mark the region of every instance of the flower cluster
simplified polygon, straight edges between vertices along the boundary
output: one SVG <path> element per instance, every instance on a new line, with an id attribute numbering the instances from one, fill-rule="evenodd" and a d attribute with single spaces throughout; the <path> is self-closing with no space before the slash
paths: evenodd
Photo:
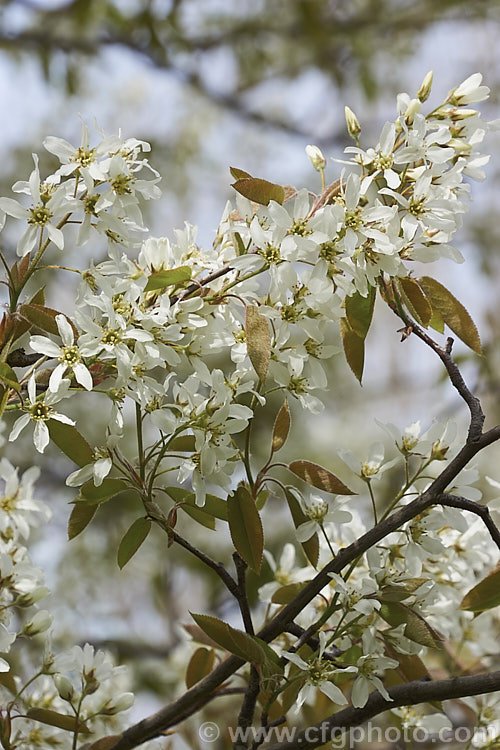
<path id="1" fill-rule="evenodd" d="M 269 557 L 274 579 L 260 590 L 269 610 L 280 604 L 284 586 L 300 586 L 313 575 L 313 568 L 365 533 L 365 518 L 352 506 L 287 487 L 266 472 L 285 465 L 271 462 L 286 438 L 288 409 L 277 419 L 269 463 L 253 476 L 250 429 L 258 411 L 276 391 L 315 414 L 324 407 L 318 395 L 327 388 L 326 363 L 336 353 L 339 327 L 346 356 L 354 372 L 349 336 L 359 354 L 377 290 L 406 323 L 404 308 L 424 327 L 430 323 L 432 303 L 411 275 L 416 262 L 463 258 L 451 243 L 466 209 L 470 189 L 464 178 L 482 179 L 487 157 L 477 151 L 489 126 L 470 105 L 489 95 L 478 74 L 470 77 L 428 114 L 421 112 L 432 82 L 428 75 L 415 98 L 400 94 L 395 121 L 386 123 L 375 147 L 361 148 L 359 123 L 352 110 L 346 110 L 347 126 L 357 145 L 349 148 L 338 179 L 316 196 L 306 189 L 290 191 L 250 176 L 235 183 L 239 190 L 235 203 L 226 205 L 213 246 L 206 251 L 197 244 L 195 228 L 187 224 L 175 237 L 138 239 L 145 230 L 139 200 L 159 197 L 158 175 L 143 156 L 150 146 L 139 140 L 106 136 L 93 148 L 85 125 L 79 148 L 52 136 L 44 144 L 62 165 L 42 181 L 37 156 L 29 181 L 16 183 L 14 191 L 28 196 L 29 206 L 8 198 L 0 199 L 0 218 L 7 214 L 22 222 L 15 283 L 10 279 L 11 308 L 27 325 L 15 327 L 3 343 L 7 360 L 12 342 L 30 349 L 30 370 L 19 379 L 7 363 L 1 378 L 11 391 L 8 410 L 21 412 L 11 428 L 10 441 L 33 422 L 35 448 L 43 453 L 54 432 L 76 443 L 65 451 L 80 467 L 66 479 L 69 486 L 85 485 L 79 497 L 83 508 L 89 490 L 97 503 L 133 486 L 147 515 L 138 520 L 141 533 L 157 520 L 172 540 L 178 506 L 189 506 L 196 519 L 201 508 L 230 523 L 228 504 L 210 491 L 231 493 L 244 475 L 253 491 L 250 501 L 264 502 L 271 479 L 284 491 L 293 510 L 297 538 L 312 564 L 300 567 L 289 544 L 277 564 Z M 305 628 L 320 618 L 318 645 L 294 653 L 287 638 L 282 639 L 281 654 L 288 663 L 284 677 L 298 706 L 315 701 L 317 689 L 333 703 L 364 706 L 373 687 L 389 698 L 382 678 L 405 658 L 425 674 L 425 649 L 435 647 L 442 636 L 459 640 L 483 657 L 490 641 L 476 639 L 481 627 L 493 640 L 499 624 L 489 611 L 476 618 L 458 606 L 477 573 L 494 562 L 481 522 L 467 526 L 461 510 L 433 507 L 385 539 L 341 576 L 334 573 L 324 591 L 296 617 Z M 361 460 L 348 451 L 337 452 L 343 479 L 299 461 L 287 467 L 315 488 L 336 495 L 367 494 L 376 522 L 423 491 L 452 450 L 453 428 L 435 425 L 423 435 L 416 422 L 401 433 L 394 425 L 384 426 L 394 444 L 395 457 L 387 459 L 384 445 L 377 442 Z M 0 626 L 0 650 L 6 654 L 19 633 L 9 630 L 11 609 L 34 606 L 46 592 L 40 572 L 32 568 L 21 540 L 44 508 L 32 499 L 33 469 L 22 476 L 5 460 L 0 467 L 6 486 L 0 517 L 2 622 Z M 47 655 L 39 675 L 44 705 L 76 716 L 74 730 L 127 708 L 132 698 L 122 687 L 120 674 L 103 654 L 86 645 L 66 658 Z M 63 251 L 70 222 L 78 225 L 77 242 L 84 245 L 97 233 L 108 241 L 108 259 L 83 271 L 72 317 L 44 306 L 43 290 L 22 305 L 19 296 L 51 245 Z M 90 448 L 64 411 L 68 398 L 98 390 L 109 398 L 109 416 L 102 444 Z M 406 479 L 386 509 L 374 495 L 397 465 Z M 134 407 L 139 457 L 123 455 L 126 403 Z M 51 616 L 38 609 L 23 625 L 22 634 L 31 637 L 48 629 Z M 457 491 L 470 500 L 479 499 L 475 468 L 462 472 Z M 311 145 L 306 151 L 323 181 L 327 159 Z M 176 501 L 166 516 L 156 502 L 161 491 Z M 173 476 L 187 490 L 169 487 Z M 124 251 L 136 246 L 137 258 Z"/>
<path id="2" fill-rule="evenodd" d="M 87 644 L 82 648 L 74 646 L 70 653 L 53 654 L 49 629 L 53 620 L 48 610 L 38 608 L 39 604 L 48 594 L 42 570 L 32 564 L 27 547 L 31 530 L 49 519 L 50 515 L 47 507 L 34 496 L 34 484 L 40 473 L 37 467 L 28 468 L 22 475 L 6 458 L 1 458 L 0 466 L 0 596 L 0 672 L 10 672 L 9 678 L 0 685 L 0 721 L 2 744 L 11 747 L 71 747 L 74 733 L 110 728 L 117 722 L 113 717 L 133 705 L 133 695 L 123 690 L 126 680 L 123 667 L 114 667 L 109 656 Z M 10 667 L 9 653 L 16 664 L 16 653 L 26 638 L 36 639 L 39 652 L 44 655 L 39 666 L 24 664 L 24 674 Z M 48 709 L 57 712 L 61 718 L 57 729 L 42 713 Z M 40 709 L 39 722 L 35 724 L 25 714 L 31 709 Z"/>

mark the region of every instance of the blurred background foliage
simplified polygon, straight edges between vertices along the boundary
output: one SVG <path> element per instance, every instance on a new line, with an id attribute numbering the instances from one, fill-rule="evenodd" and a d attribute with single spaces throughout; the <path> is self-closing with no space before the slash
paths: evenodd
<path id="1" fill-rule="evenodd" d="M 307 143 L 316 143 L 329 156 L 340 158 L 348 140 L 344 120 L 344 103 L 354 109 L 363 125 L 362 143 L 375 143 L 385 119 L 394 117 L 394 97 L 400 90 L 414 94 L 429 68 L 436 74 L 431 105 L 443 100 L 448 90 L 474 72 L 481 71 L 493 94 L 484 109 L 487 120 L 498 116 L 500 71 L 497 42 L 500 18 L 500 0 L 250 0 L 3 0 L 0 4 L 0 94 L 4 111 L 0 120 L 0 194 L 9 196 L 12 183 L 30 173 L 33 150 L 42 155 L 42 138 L 50 133 L 78 143 L 81 117 L 109 132 L 122 128 L 125 134 L 152 142 L 152 163 L 162 174 L 163 199 L 146 207 L 154 235 L 169 235 L 186 220 L 199 225 L 199 244 L 210 244 L 226 201 L 231 196 L 229 164 L 277 182 L 320 189 L 319 179 L 303 153 Z M 61 483 L 72 468 L 55 452 L 49 467 L 44 460 L 44 493 L 54 512 L 50 540 L 41 538 L 36 552 L 56 590 L 53 604 L 59 614 L 58 634 L 111 644 L 120 657 L 136 658 L 141 684 L 164 702 L 182 654 L 165 670 L 165 660 L 180 638 L 178 622 L 189 622 L 188 607 L 232 618 L 218 584 L 180 551 L 168 548 L 158 533 L 120 575 L 114 562 L 119 539 L 139 511 L 132 497 L 104 507 L 87 533 L 66 548 L 64 541 L 71 490 L 61 490 Z M 298 416 L 289 458 L 307 457 L 331 467 L 333 450 L 344 446 L 360 453 L 381 436 L 373 418 L 405 425 L 420 417 L 425 426 L 435 417 L 452 417 L 459 403 L 447 384 L 443 390 L 439 366 L 417 340 L 400 343 L 391 314 L 377 307 L 379 320 L 370 335 L 364 389 L 360 388 L 342 361 L 333 363 L 327 409 L 322 416 L 305 422 Z M 444 264 L 426 270 L 448 285 L 478 320 L 487 355 L 482 361 L 457 346 L 456 352 L 471 385 L 479 384 L 492 420 L 499 420 L 498 273 L 500 170 L 500 140 L 492 134 L 485 149 L 494 154 L 485 185 L 472 185 L 474 204 L 456 243 L 466 257 L 466 267 Z M 218 558 L 224 554 L 221 533 L 186 525 L 185 517 L 180 530 Z M 51 286 L 48 303 L 71 314 L 72 277 L 64 276 Z M 104 258 L 105 246 L 90 245 L 67 252 L 63 262 L 83 267 L 88 258 Z M 96 398 L 95 412 L 89 418 L 87 400 L 81 399 L 86 435 L 97 440 L 103 412 Z M 293 538 L 292 524 L 275 523 L 272 544 L 278 554 L 284 542 Z M 14 457 L 18 463 L 32 464 L 34 458 L 28 439 Z M 256 434 L 256 445 L 269 443 L 271 423 L 263 420 Z M 335 181 L 342 166 L 329 161 L 326 177 Z M 280 519 L 280 501 L 270 499 L 267 513 Z M 15 246 L 8 230 L 2 240 L 13 255 Z M 57 166 L 46 153 L 41 166 L 49 171 Z M 390 497 L 389 483 L 381 491 L 381 497 Z M 494 475 L 495 467 L 484 464 L 483 471 Z M 154 700 L 149 693 L 145 706 L 149 711 Z M 54 251 L 51 262 L 62 262 Z"/>

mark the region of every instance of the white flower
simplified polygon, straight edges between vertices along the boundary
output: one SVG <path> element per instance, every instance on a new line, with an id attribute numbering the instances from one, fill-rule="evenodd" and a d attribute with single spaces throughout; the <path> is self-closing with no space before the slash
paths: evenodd
<path id="1" fill-rule="evenodd" d="M 52 358 L 57 358 L 60 362 L 53 371 L 49 380 L 49 390 L 55 393 L 58 389 L 62 379 L 68 369 L 73 372 L 78 383 L 88 390 L 92 390 L 93 384 L 92 375 L 82 360 L 81 354 L 78 346 L 74 344 L 74 332 L 65 315 L 59 314 L 56 318 L 57 327 L 63 343 L 60 347 L 46 337 L 37 335 L 31 337 L 30 346 L 33 350 Z"/>
<path id="2" fill-rule="evenodd" d="M 0 622 L 0 652 L 5 654 L 9 652 L 10 647 L 16 638 L 16 634 L 8 632 L 5 626 Z M 6 660 L 0 657 L 0 672 L 7 672 L 10 670 L 10 666 Z"/>
<path id="3" fill-rule="evenodd" d="M 30 421 L 34 421 L 34 446 L 42 454 L 50 441 L 49 431 L 46 422 L 51 419 L 72 425 L 76 424 L 70 418 L 53 410 L 53 404 L 66 397 L 69 386 L 69 380 L 61 381 L 58 392 L 47 391 L 42 397 L 37 399 L 35 375 L 33 374 L 28 382 L 28 390 L 29 400 L 24 404 L 25 413 L 16 420 L 13 426 L 8 441 L 14 441 Z"/>
<path id="4" fill-rule="evenodd" d="M 34 525 L 38 522 L 39 514 L 43 514 L 47 518 L 49 514 L 48 509 L 39 501 L 33 500 L 33 486 L 40 473 L 39 467 L 31 467 L 26 470 L 20 480 L 18 472 L 6 458 L 2 458 L 0 462 L 0 477 L 4 480 L 5 484 L 3 495 L 0 500 L 0 531 L 5 532 L 10 529 L 26 538 L 29 536 L 30 525 Z"/>
<path id="5" fill-rule="evenodd" d="M 449 101 L 454 104 L 459 106 L 483 101 L 489 97 L 490 89 L 486 86 L 480 85 L 482 81 L 482 74 L 476 73 L 471 75 L 450 93 Z"/>
<path id="6" fill-rule="evenodd" d="M 57 225 L 57 219 L 72 210 L 75 201 L 68 198 L 66 186 L 57 187 L 53 182 L 41 183 L 37 156 L 33 155 L 35 166 L 27 183 L 18 183 L 13 187 L 20 192 L 27 192 L 32 200 L 31 206 L 26 208 L 16 200 L 8 198 L 0 198 L 0 209 L 14 218 L 28 222 L 28 227 L 18 242 L 17 249 L 18 255 L 23 256 L 30 252 L 45 229 L 49 238 L 60 250 L 64 248 L 64 236 L 61 230 Z"/>
<path id="7" fill-rule="evenodd" d="M 297 539 L 301 542 L 305 542 L 315 533 L 324 528 L 325 523 L 334 523 L 338 524 L 347 523 L 352 520 L 352 516 L 350 512 L 337 508 L 333 507 L 333 502 L 311 494 L 310 498 L 302 503 L 304 513 L 310 519 L 299 526 L 296 531 Z"/>
<path id="8" fill-rule="evenodd" d="M 304 703 L 313 702 L 317 688 L 334 703 L 338 705 L 346 705 L 348 702 L 341 690 L 331 681 L 336 674 L 357 671 L 353 666 L 345 669 L 336 669 L 331 660 L 323 657 L 327 642 L 327 635 L 323 630 L 319 634 L 320 644 L 318 655 L 313 657 L 307 662 L 295 653 L 285 652 L 283 656 L 301 670 L 305 672 L 305 682 L 298 693 L 295 712 L 298 712 Z"/>

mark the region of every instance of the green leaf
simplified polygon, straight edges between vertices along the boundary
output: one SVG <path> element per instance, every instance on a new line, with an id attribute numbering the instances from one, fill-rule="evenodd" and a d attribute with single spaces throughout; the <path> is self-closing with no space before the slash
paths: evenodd
<path id="1" fill-rule="evenodd" d="M 364 298 L 358 291 L 345 299 L 345 308 L 347 321 L 350 327 L 361 339 L 365 339 L 369 330 L 373 316 L 376 293 L 375 287 L 369 287 L 368 295 Z"/>
<path id="2" fill-rule="evenodd" d="M 206 512 L 205 508 L 192 504 L 183 503 L 177 506 L 199 524 L 211 530 L 215 530 L 215 519 L 213 516 Z"/>
<path id="3" fill-rule="evenodd" d="M 168 451 L 183 452 L 191 452 L 195 451 L 195 435 L 181 435 L 171 440 L 168 446 Z"/>
<path id="4" fill-rule="evenodd" d="M 438 633 L 425 621 L 425 619 L 409 607 L 401 603 L 393 602 L 388 602 L 381 599 L 381 606 L 379 613 L 383 619 L 393 627 L 397 627 L 398 625 L 405 624 L 404 635 L 411 640 L 424 646 L 432 648 L 440 648 L 442 644 L 442 640 Z"/>
<path id="5" fill-rule="evenodd" d="M 410 313 L 420 325 L 427 328 L 431 321 L 432 317 L 432 306 L 416 280 L 408 276 L 397 279 L 400 293 L 407 308 Z"/>
<path id="6" fill-rule="evenodd" d="M 246 247 L 239 232 L 234 232 L 234 238 L 236 243 L 237 257 L 247 254 L 248 250 L 248 247 Z"/>
<path id="7" fill-rule="evenodd" d="M 309 520 L 302 510 L 298 501 L 295 497 L 289 490 L 285 490 L 286 499 L 291 513 L 295 528 L 297 528 L 301 525 Z M 301 544 L 305 554 L 310 563 L 316 568 L 317 566 L 319 555 L 319 539 L 317 533 L 314 533 L 313 536 Z"/>
<path id="8" fill-rule="evenodd" d="M 180 284 L 191 279 L 192 275 L 192 269 L 188 266 L 182 266 L 175 268 L 153 272 L 149 277 L 144 291 L 147 292 L 165 288 L 169 286 Z"/>
<path id="9" fill-rule="evenodd" d="M 269 182 L 263 179 L 248 176 L 237 180 L 232 186 L 234 189 L 246 198 L 254 202 L 264 205 L 268 205 L 271 200 L 281 204 L 285 201 L 285 191 L 283 187 L 277 184 Z"/>
<path id="10" fill-rule="evenodd" d="M 82 467 L 93 462 L 94 456 L 91 447 L 78 431 L 75 426 L 63 423 L 57 420 L 50 419 L 47 424 L 51 441 L 78 466 Z"/>
<path id="11" fill-rule="evenodd" d="M 263 509 L 271 493 L 267 490 L 261 490 L 258 494 L 255 501 L 257 509 L 260 511 Z"/>
<path id="12" fill-rule="evenodd" d="M 389 672 L 393 672 L 399 676 L 400 680 L 392 680 L 389 684 L 399 684 L 402 682 L 411 682 L 425 678 L 429 678 L 429 673 L 425 665 L 419 657 L 415 654 L 403 654 L 395 650 L 387 641 L 384 637 L 387 655 L 399 662 L 399 666 L 385 673 L 387 678 Z M 382 631 L 382 638 L 384 636 Z"/>
<path id="13" fill-rule="evenodd" d="M 218 618 L 207 615 L 191 613 L 192 617 L 202 630 L 213 640 L 228 651 L 251 663 L 264 664 L 266 661 L 266 653 L 256 638 L 248 634 L 234 628 Z"/>
<path id="14" fill-rule="evenodd" d="M 285 400 L 278 413 L 273 427 L 272 446 L 273 453 L 279 451 L 285 443 L 289 433 L 291 422 L 290 412 L 287 400 Z"/>
<path id="15" fill-rule="evenodd" d="M 338 478 L 326 469 L 315 463 L 304 460 L 298 460 L 290 463 L 288 467 L 292 472 L 306 483 L 319 489 L 332 494 L 347 495 L 357 494 L 351 490 Z"/>
<path id="16" fill-rule="evenodd" d="M 80 534 L 88 525 L 92 520 L 96 513 L 98 508 L 97 504 L 89 504 L 77 503 L 73 508 L 68 523 L 68 539 L 71 540 Z"/>
<path id="17" fill-rule="evenodd" d="M 284 585 L 275 591 L 272 597 L 271 602 L 278 604 L 287 604 L 294 599 L 297 594 L 310 582 L 308 581 L 302 581 Z"/>
<path id="18" fill-rule="evenodd" d="M 0 379 L 7 387 L 12 389 L 19 393 L 21 389 L 20 385 L 17 378 L 16 374 L 12 368 L 5 362 L 0 362 Z"/>
<path id="19" fill-rule="evenodd" d="M 251 178 L 252 176 L 247 172 L 238 168 L 232 167 L 230 167 L 230 172 L 232 177 L 236 180 L 244 179 L 247 178 Z"/>
<path id="20" fill-rule="evenodd" d="M 431 277 L 421 277 L 419 282 L 428 298 L 431 302 L 433 309 L 437 310 L 448 327 L 468 346 L 477 353 L 481 355 L 482 351 L 479 335 L 475 324 L 465 308 L 454 296 L 447 288 Z"/>
<path id="21" fill-rule="evenodd" d="M 364 339 L 359 336 L 351 327 L 346 318 L 340 318 L 340 330 L 343 348 L 347 363 L 359 382 L 361 383 L 362 379 L 364 364 Z"/>
<path id="22" fill-rule="evenodd" d="M 249 491 L 244 485 L 239 485 L 233 495 L 228 497 L 227 503 L 229 527 L 232 540 L 236 550 L 251 569 L 258 573 L 261 567 L 264 541 L 262 522 L 254 500 Z"/>
<path id="23" fill-rule="evenodd" d="M 39 289 L 31 299 L 29 304 L 35 305 L 39 305 L 44 306 L 45 302 L 45 286 L 44 286 Z"/>
<path id="24" fill-rule="evenodd" d="M 433 329 L 442 334 L 444 333 L 444 327 L 445 323 L 440 313 L 435 309 L 433 309 L 432 316 L 429 324 Z"/>
<path id="25" fill-rule="evenodd" d="M 228 517 L 227 502 L 221 498 L 207 493 L 204 506 L 201 509 L 212 516 L 224 521 L 228 521 Z M 195 498 L 195 494 L 181 488 L 173 487 L 167 487 L 164 491 L 177 503 L 183 503 L 200 508 L 200 506 L 196 506 Z"/>
<path id="26" fill-rule="evenodd" d="M 91 734 L 90 730 L 86 728 L 84 724 L 75 717 L 59 713 L 50 709 L 35 707 L 27 709 L 27 716 L 33 720 L 47 725 L 57 727 L 64 730 L 72 732 L 78 730 L 78 733 L 85 734 Z"/>
<path id="27" fill-rule="evenodd" d="M 198 682 L 211 672 L 215 661 L 215 655 L 214 650 L 199 646 L 193 654 L 188 664 L 185 679 L 186 686 L 188 689 Z"/>
<path id="28" fill-rule="evenodd" d="M 265 380 L 271 356 L 271 338 L 268 321 L 265 317 L 260 314 L 257 306 L 247 305 L 246 310 L 246 326 L 245 324 L 247 349 L 250 360 L 261 382 Z"/>
<path id="29" fill-rule="evenodd" d="M 141 517 L 132 524 L 125 534 L 120 543 L 117 555 L 117 562 L 121 570 L 137 551 L 140 547 L 147 537 L 151 528 L 151 520 L 148 518 Z"/>
<path id="30" fill-rule="evenodd" d="M 100 486 L 95 486 L 93 480 L 89 480 L 80 488 L 80 492 L 73 502 L 77 503 L 94 504 L 100 504 L 129 489 L 129 486 L 124 479 L 112 478 L 105 478 Z"/>
<path id="31" fill-rule="evenodd" d="M 6 689 L 13 695 L 17 695 L 18 691 L 18 687 L 15 680 L 14 676 L 11 671 L 6 672 L 0 672 L 0 685 Z"/>
<path id="32" fill-rule="evenodd" d="M 460 604 L 460 609 L 467 610 L 478 613 L 488 610 L 500 605 L 500 562 L 493 571 L 492 571 L 467 593 Z"/>

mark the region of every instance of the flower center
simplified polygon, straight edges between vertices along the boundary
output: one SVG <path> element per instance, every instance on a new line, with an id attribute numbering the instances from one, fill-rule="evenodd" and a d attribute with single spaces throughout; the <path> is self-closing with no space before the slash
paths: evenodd
<path id="1" fill-rule="evenodd" d="M 306 220 L 302 219 L 298 219 L 293 221 L 293 222 L 288 233 L 291 235 L 297 235 L 303 237 L 312 234 L 312 230 L 308 228 Z"/>
<path id="2" fill-rule="evenodd" d="M 134 180 L 132 176 L 129 176 L 122 173 L 113 178 L 110 183 L 113 190 L 116 194 L 121 195 L 129 195 L 132 193 L 131 184 Z"/>
<path id="3" fill-rule="evenodd" d="M 268 263 L 272 264 L 276 264 L 282 261 L 279 248 L 267 243 L 265 248 L 261 249 L 259 253 Z"/>
<path id="4" fill-rule="evenodd" d="M 47 421 L 50 419 L 51 407 L 42 402 L 36 402 L 30 407 L 29 412 L 32 419 L 36 421 Z"/>
<path id="5" fill-rule="evenodd" d="M 43 226 L 47 224 L 50 220 L 52 216 L 51 212 L 47 208 L 40 204 L 36 205 L 38 206 L 33 207 L 29 210 L 29 214 L 28 223 L 32 225 Z"/>
<path id="6" fill-rule="evenodd" d="M 83 147 L 78 147 L 75 153 L 71 158 L 71 161 L 79 163 L 83 167 L 87 166 L 94 161 L 95 155 L 95 148 L 87 149 Z"/>
<path id="7" fill-rule="evenodd" d="M 305 514 L 309 519 L 313 521 L 322 522 L 328 513 L 329 507 L 327 502 L 321 498 L 316 498 L 310 501 L 305 510 Z"/>
<path id="8" fill-rule="evenodd" d="M 362 223 L 362 209 L 358 207 L 351 211 L 346 211 L 344 221 L 345 227 L 351 229 L 355 230 L 359 229 Z"/>
<path id="9" fill-rule="evenodd" d="M 110 329 L 104 332 L 101 338 L 101 342 L 106 345 L 110 345 L 113 346 L 117 344 L 121 341 L 121 332 L 117 329 Z"/>
<path id="10" fill-rule="evenodd" d="M 78 348 L 77 346 L 65 346 L 61 348 L 61 353 L 59 357 L 59 361 L 64 363 L 70 367 L 72 367 L 76 364 L 81 361 L 81 359 Z"/>

